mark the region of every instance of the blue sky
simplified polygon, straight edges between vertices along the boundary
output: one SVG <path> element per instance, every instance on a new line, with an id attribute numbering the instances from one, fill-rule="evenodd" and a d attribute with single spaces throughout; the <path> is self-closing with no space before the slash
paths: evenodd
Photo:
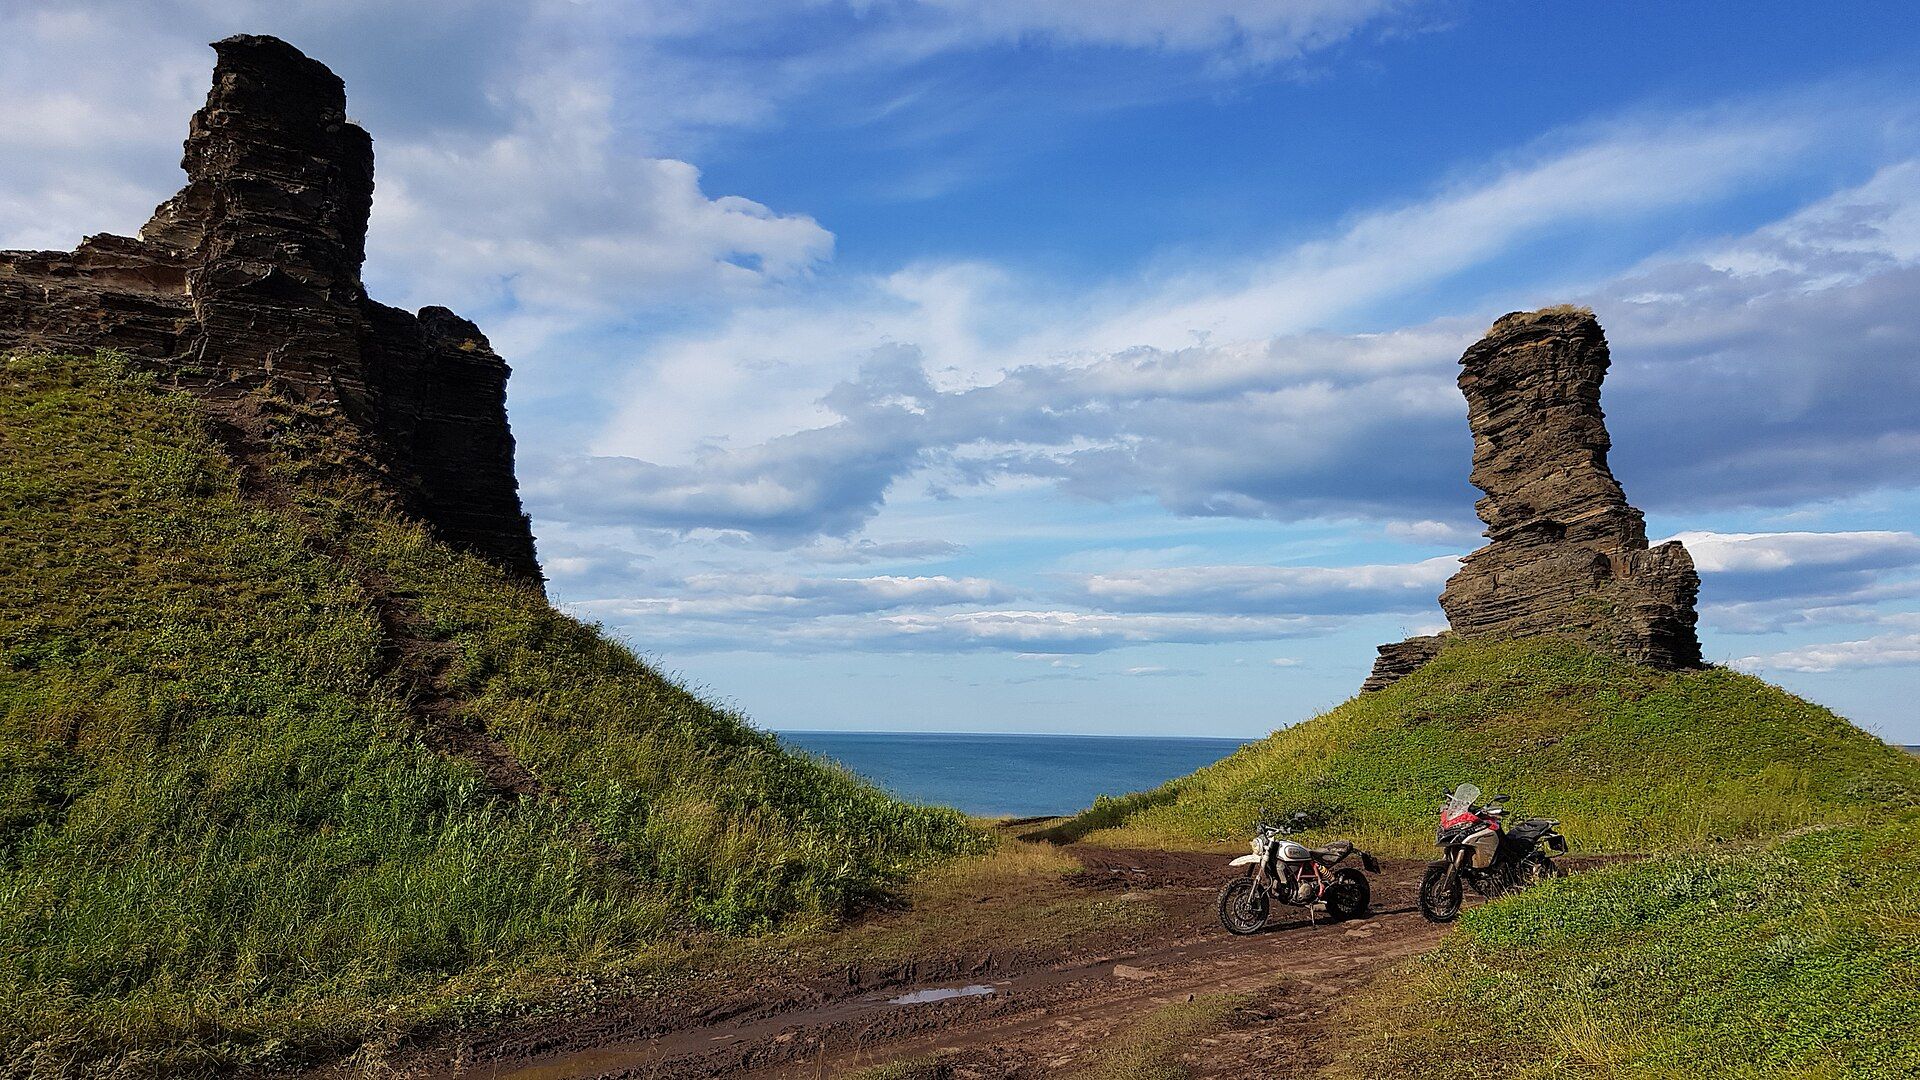
<path id="1" fill-rule="evenodd" d="M 1564 301 L 1594 306 L 1616 358 L 1605 392 L 1618 473 L 1656 540 L 1681 536 L 1701 566 L 1705 652 L 1830 706 L 1893 741 L 1920 742 L 1920 98 L 1920 23 L 1903 4 L 1483 3 L 1407 0 L 958 0 L 372 3 L 26 3 L 0 11 L 0 247 L 69 247 L 88 231 L 131 232 L 178 183 L 178 146 L 212 63 L 204 43 L 233 32 L 277 32 L 340 72 L 379 157 L 367 280 L 377 298 L 410 307 L 441 302 L 480 322 L 516 369 L 510 398 L 525 492 L 556 599 L 768 727 L 1256 735 L 1338 702 L 1357 688 L 1377 644 L 1441 625 L 1434 599 L 1457 557 L 1478 544 L 1456 357 L 1500 313 Z"/>

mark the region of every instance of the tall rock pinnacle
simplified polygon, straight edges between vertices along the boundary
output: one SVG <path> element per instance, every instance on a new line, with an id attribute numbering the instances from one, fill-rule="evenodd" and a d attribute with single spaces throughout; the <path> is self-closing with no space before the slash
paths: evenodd
<path id="1" fill-rule="evenodd" d="M 116 349 L 145 358 L 177 387 L 199 395 L 217 418 L 234 419 L 236 402 L 257 391 L 293 398 L 340 424 L 353 425 L 378 457 L 378 480 L 445 539 L 537 584 L 541 576 L 513 470 L 514 444 L 504 411 L 508 367 L 473 324 L 440 307 L 409 314 L 367 298 L 360 277 L 374 186 L 372 139 L 347 119 L 345 86 L 328 68 L 275 37 L 240 35 L 215 43 L 216 63 L 207 103 L 192 118 L 182 163 L 188 184 L 159 207 L 138 238 L 89 236 L 75 252 L 0 252 L 0 348 Z"/>
<path id="2" fill-rule="evenodd" d="M 364 399 L 364 374 L 340 362 L 357 351 L 364 294 L 360 275 L 373 189 L 373 150 L 368 133 L 347 121 L 344 83 L 329 70 L 277 38 L 241 34 L 213 44 L 218 58 L 207 103 L 192 119 L 182 162 L 189 184 L 159 208 L 140 234 L 143 240 L 171 248 L 186 258 L 197 333 L 184 351 L 191 357 L 216 357 L 228 372 L 271 372 L 288 384 L 331 384 L 330 390 Z"/>
<path id="3" fill-rule="evenodd" d="M 1699 666 L 1702 656 L 1695 632 L 1698 577 L 1686 548 L 1675 540 L 1650 549 L 1641 512 L 1629 505 L 1606 460 L 1611 445 L 1600 404 L 1600 387 L 1611 360 L 1603 333 L 1591 312 L 1567 308 L 1508 314 L 1462 356 L 1459 385 L 1467 400 L 1475 448 L 1471 481 L 1486 494 L 1476 505 L 1490 542 L 1468 556 L 1439 598 L 1453 634 L 1465 637 L 1569 636 L 1626 659 L 1666 668 Z M 1386 645 L 1363 689 L 1378 689 L 1426 662 L 1444 642 L 1436 636 Z"/>

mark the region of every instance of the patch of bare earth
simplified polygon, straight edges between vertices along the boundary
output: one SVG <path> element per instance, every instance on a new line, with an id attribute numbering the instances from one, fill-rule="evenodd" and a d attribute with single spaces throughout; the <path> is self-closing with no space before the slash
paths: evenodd
<path id="1" fill-rule="evenodd" d="M 1424 860 L 1383 860 L 1370 917 L 1341 924 L 1315 920 L 1299 909 L 1281 909 L 1266 932 L 1248 937 L 1229 936 L 1215 921 L 1215 891 L 1228 872 L 1220 854 L 1092 848 L 1069 848 L 1083 868 L 1019 895 L 981 895 L 977 917 L 989 928 L 1023 906 L 1066 902 L 1138 904 L 1147 918 L 1103 925 L 1055 942 L 957 953 L 932 940 L 910 959 L 869 966 L 854 962 L 814 971 L 716 974 L 712 982 L 629 999 L 583 1016 L 447 1037 L 391 1065 L 391 1076 L 553 1080 L 581 1077 L 811 1077 L 843 1075 L 890 1063 L 927 1062 L 909 1075 L 999 1078 L 1052 1076 L 1097 1066 L 1147 1019 L 1185 1002 L 1233 996 L 1220 1017 L 1171 1055 L 1194 1076 L 1239 1074 L 1256 1064 L 1263 1075 L 1310 1076 L 1339 1045 L 1326 1021 L 1342 998 L 1383 970 L 1432 946 L 1445 931 L 1422 920 L 1413 902 Z M 980 927 L 955 926 L 954 939 L 976 940 Z M 880 923 L 924 917 L 897 911 L 873 917 Z M 939 916 L 966 920 L 968 913 L 956 908 Z"/>

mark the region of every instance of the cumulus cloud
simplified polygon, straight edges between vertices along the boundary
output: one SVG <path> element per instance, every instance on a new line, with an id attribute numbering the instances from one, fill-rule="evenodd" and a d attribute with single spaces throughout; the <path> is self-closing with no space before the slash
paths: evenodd
<path id="1" fill-rule="evenodd" d="M 1415 5 L 1405 0 L 1171 4 L 1148 0 L 1098 6 L 1010 4 L 991 0 L 882 0 L 837 6 L 790 0 L 756 4 L 514 0 L 351 0 L 313 6 L 262 0 L 102 0 L 88 4 L 8 4 L 0 13 L 0 92 L 8 100 L 0 135 L 0 246 L 66 248 L 91 231 L 131 231 L 179 182 L 176 163 L 187 116 L 203 97 L 212 57 L 204 43 L 237 32 L 276 32 L 333 66 L 348 80 L 352 111 L 376 136 L 380 178 L 369 248 L 371 278 L 408 304 L 451 303 L 490 318 L 524 347 L 554 326 L 553 313 L 608 315 L 627 307 L 696 302 L 804 274 L 832 254 L 833 235 L 808 216 L 705 190 L 693 164 L 651 150 L 652 143 L 709 127 L 762 123 L 786 100 L 837 74 L 902 67 L 944 52 L 1023 42 L 1118 47 L 1192 55 L 1242 67 L 1279 62 L 1330 45 Z"/>
<path id="2" fill-rule="evenodd" d="M 915 421 L 904 415 L 806 430 L 738 450 L 703 447 L 689 465 L 660 465 L 629 457 L 537 457 L 529 460 L 522 496 L 537 517 L 570 522 L 629 525 L 683 531 L 706 529 L 743 531 L 792 545 L 822 536 L 845 537 L 876 515 L 890 486 L 924 461 L 925 450 L 909 435 Z"/>
<path id="3" fill-rule="evenodd" d="M 1755 235 L 1690 258 L 1661 261 L 1593 291 L 1586 299 L 1605 314 L 1617 364 L 1607 390 L 1620 470 L 1635 480 L 1631 492 L 1651 505 L 1703 507 L 1783 506 L 1911 483 L 1911 462 L 1920 451 L 1920 424 L 1907 404 L 1920 389 L 1920 369 L 1910 361 L 1920 347 L 1920 332 L 1908 314 L 1920 296 L 1920 249 L 1913 220 L 1920 211 L 1920 161 L 1888 165 L 1866 183 L 1838 193 Z"/>
<path id="4" fill-rule="evenodd" d="M 1768 654 L 1743 657 L 1733 662 L 1736 666 L 1757 671 L 1826 672 L 1857 668 L 1920 665 L 1920 633 L 1884 634 L 1864 639 L 1810 645 Z"/>
<path id="5" fill-rule="evenodd" d="M 780 534 L 847 534 L 878 513 L 893 485 L 917 477 L 939 492 L 1008 483 L 1039 483 L 1111 503 L 1149 495 L 1174 514 L 1277 519 L 1378 519 L 1402 539 L 1439 539 L 1452 519 L 1476 497 L 1463 476 L 1471 453 L 1453 362 L 1491 318 L 1485 312 L 1377 334 L 1295 333 L 1244 341 L 1059 354 L 974 381 L 941 382 L 921 350 L 900 342 L 873 351 L 857 371 L 815 396 L 829 422 L 751 445 L 699 450 L 671 471 L 639 462 L 626 465 L 638 523 L 684 528 L 701 521 Z M 1908 405 L 1920 396 L 1920 332 L 1907 314 L 1920 299 L 1910 220 L 1920 211 L 1920 163 L 1909 162 L 1748 238 L 1706 252 L 1668 256 L 1583 292 L 1607 324 L 1615 360 L 1606 395 L 1617 468 L 1634 503 L 1656 511 L 1793 505 L 1911 483 L 1911 461 L 1920 455 L 1920 418 Z"/>
<path id="6" fill-rule="evenodd" d="M 1076 582 L 1075 589 L 1095 607 L 1139 611 L 1202 611 L 1244 613 L 1369 613 L 1414 611 L 1430 607 L 1447 578 L 1459 568 L 1458 558 L 1442 557 L 1411 564 L 1328 567 L 1280 566 L 1203 566 L 1136 570 L 1118 573 L 1085 575 Z"/>
<path id="7" fill-rule="evenodd" d="M 1877 604 L 1920 595 L 1920 534 L 1890 531 L 1724 533 L 1691 530 L 1672 537 L 1685 543 L 1703 577 L 1702 617 L 1709 625 L 1739 633 L 1764 633 L 1823 623 L 1873 621 Z"/>
<path id="8" fill-rule="evenodd" d="M 1437 520 L 1428 519 L 1415 521 L 1389 521 L 1384 527 L 1385 534 L 1404 543 L 1437 546 L 1470 547 L 1478 544 L 1479 530 L 1460 524 Z"/>
<path id="9" fill-rule="evenodd" d="M 564 321 L 624 315 L 635 308 L 725 298 L 805 274 L 832 255 L 833 235 L 806 214 L 776 211 L 748 198 L 704 191 L 694 165 L 652 152 L 622 118 L 623 62 L 611 45 L 665 29 L 670 20 L 604 5 L 558 5 L 509 0 L 382 5 L 358 0 L 323 8 L 242 0 L 9 6 L 0 17 L 0 90 L 9 102 L 0 130 L 0 247 L 70 247 L 87 231 L 131 232 L 181 181 L 177 163 L 188 116 L 203 100 L 213 57 L 205 42 L 237 32 L 277 32 L 337 69 L 348 80 L 350 113 L 375 135 L 378 182 L 370 231 L 368 277 L 383 296 L 410 306 L 444 302 L 478 316 L 523 349 Z"/>
<path id="10" fill-rule="evenodd" d="M 695 574 L 670 582 L 670 596 L 626 598 L 589 604 L 596 613 L 627 618 L 663 617 L 758 620 L 765 615 L 801 618 L 894 610 L 901 608 L 993 603 L 1013 598 L 1013 591 L 990 579 L 937 576 L 881 576 L 862 578 L 826 578 L 790 575 Z"/>
<path id="11" fill-rule="evenodd" d="M 1811 567 L 1852 569 L 1873 569 L 1920 564 L 1920 534 L 1891 531 L 1726 533 L 1691 531 L 1675 534 L 1671 539 L 1685 543 L 1699 572 L 1712 574 L 1769 573 Z"/>
<path id="12" fill-rule="evenodd" d="M 1336 625 L 1328 618 L 1309 616 L 1248 616 L 1150 615 L 1052 610 L 999 610 L 944 613 L 904 613 L 881 617 L 860 625 L 841 625 L 822 620 L 797 631 L 796 638 L 824 646 L 842 645 L 935 651 L 994 649 L 1020 652 L 1093 653 L 1131 645 L 1158 643 L 1200 644 L 1233 641 L 1259 641 L 1323 634 Z"/>
<path id="13" fill-rule="evenodd" d="M 806 652 L 992 652 L 1059 657 L 1153 644 L 1204 644 L 1319 636 L 1337 628 L 1341 620 L 1324 616 L 1253 616 L 1161 615 L 1043 609 L 949 610 L 905 610 L 894 613 L 820 614 L 839 606 L 884 612 L 886 607 L 942 603 L 938 592 L 895 601 L 863 592 L 819 599 L 769 595 L 584 601 L 567 605 L 579 614 L 611 624 L 642 648 L 665 648 L 680 652 L 735 650 Z"/>

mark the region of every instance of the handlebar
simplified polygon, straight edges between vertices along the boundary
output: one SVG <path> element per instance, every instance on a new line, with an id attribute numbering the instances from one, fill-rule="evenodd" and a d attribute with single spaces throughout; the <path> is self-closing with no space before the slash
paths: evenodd
<path id="1" fill-rule="evenodd" d="M 1309 815 L 1304 811 L 1295 811 L 1291 814 L 1280 817 L 1270 816 L 1265 807 L 1257 808 L 1256 829 L 1264 831 L 1270 830 L 1279 835 L 1289 835 L 1299 830 Z"/>

